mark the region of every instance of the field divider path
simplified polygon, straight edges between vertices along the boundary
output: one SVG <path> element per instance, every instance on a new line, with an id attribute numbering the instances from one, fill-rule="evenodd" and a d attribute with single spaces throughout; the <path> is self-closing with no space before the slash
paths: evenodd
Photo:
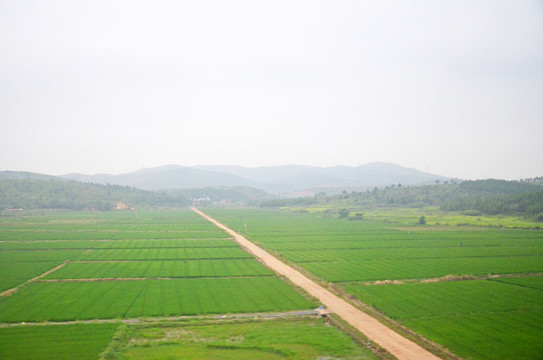
<path id="1" fill-rule="evenodd" d="M 200 315 L 166 316 L 168 317 L 149 317 L 127 318 L 120 319 L 116 318 L 80 320 L 60 321 L 21 322 L 17 323 L 0 323 L 0 328 L 9 328 L 18 327 L 37 326 L 60 325 L 83 324 L 123 323 L 128 324 L 153 324 L 168 321 L 183 321 L 191 319 L 221 321 L 225 321 L 239 319 L 250 319 L 252 320 L 256 318 L 265 319 L 311 316 L 316 316 L 320 314 L 318 310 L 295 310 L 297 311 L 274 312 L 250 313 L 246 313 L 234 314 L 230 313 L 224 314 Z"/>
<path id="2" fill-rule="evenodd" d="M 369 339 L 376 343 L 400 360 L 412 360 L 441 359 L 412 341 L 405 338 L 338 296 L 332 293 L 308 278 L 296 270 L 282 262 L 241 235 L 194 207 L 191 209 L 204 218 L 211 222 L 231 235 L 238 244 L 247 252 L 251 254 L 260 260 L 270 268 L 279 274 L 283 275 L 296 285 L 299 286 L 323 303 L 330 311 L 338 315 L 363 334 Z"/>
<path id="3" fill-rule="evenodd" d="M 11 289 L 9 289 L 1 293 L 0 292 L 0 297 L 9 296 L 13 295 L 18 289 L 25 285 L 29 283 L 35 282 L 46 276 L 63 267 L 69 262 L 67 261 L 66 261 L 61 264 L 37 276 L 24 282 L 17 286 Z"/>
<path id="4" fill-rule="evenodd" d="M 162 280 L 167 281 L 172 280 L 195 279 L 243 279 L 264 278 L 268 278 L 274 275 L 241 275 L 239 276 L 194 276 L 162 277 L 120 277 L 98 278 L 92 278 L 54 279 L 38 279 L 34 282 L 54 283 L 65 282 L 94 282 L 117 281 L 137 281 L 158 280 Z"/>

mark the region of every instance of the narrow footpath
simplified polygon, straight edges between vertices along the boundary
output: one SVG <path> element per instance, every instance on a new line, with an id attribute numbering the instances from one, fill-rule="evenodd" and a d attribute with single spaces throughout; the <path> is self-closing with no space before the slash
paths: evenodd
<path id="1" fill-rule="evenodd" d="M 407 339 L 385 326 L 375 319 L 306 277 L 299 272 L 287 265 L 231 229 L 195 208 L 191 209 L 231 235 L 241 246 L 246 251 L 254 256 L 276 272 L 286 277 L 296 285 L 301 287 L 324 304 L 330 312 L 335 313 L 361 332 L 368 338 L 389 352 L 400 360 L 419 360 L 432 359 L 436 360 L 441 358 L 439 358 L 417 344 Z"/>

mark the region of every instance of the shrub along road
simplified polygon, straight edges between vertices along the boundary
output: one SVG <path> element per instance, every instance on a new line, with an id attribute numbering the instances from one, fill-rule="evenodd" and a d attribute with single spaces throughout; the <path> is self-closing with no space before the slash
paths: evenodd
<path id="1" fill-rule="evenodd" d="M 330 292 L 279 260 L 234 231 L 210 217 L 196 208 L 191 208 L 197 213 L 231 235 L 241 246 L 246 251 L 260 260 L 270 268 L 280 274 L 286 277 L 297 286 L 299 286 L 318 299 L 332 312 L 338 315 L 366 336 L 400 360 L 407 359 L 414 360 L 439 359 L 439 358 L 420 346 L 398 334 L 372 317 L 358 309 L 346 301 Z"/>

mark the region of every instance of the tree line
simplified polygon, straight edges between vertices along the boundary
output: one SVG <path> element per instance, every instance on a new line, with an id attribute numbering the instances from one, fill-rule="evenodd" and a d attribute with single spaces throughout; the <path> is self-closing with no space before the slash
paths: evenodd
<path id="1" fill-rule="evenodd" d="M 153 207 L 158 206 L 181 207 L 191 205 L 185 197 L 178 194 L 169 194 L 142 190 L 127 186 L 91 184 L 73 181 L 30 179 L 0 179 L 0 210 L 20 208 L 25 209 L 44 209 L 95 210 L 106 211 L 114 209 L 118 202 L 122 202 L 129 206 L 142 207 Z"/>

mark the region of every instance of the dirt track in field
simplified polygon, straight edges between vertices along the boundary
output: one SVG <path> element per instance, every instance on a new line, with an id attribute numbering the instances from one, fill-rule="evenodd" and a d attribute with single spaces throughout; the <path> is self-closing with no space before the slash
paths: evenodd
<path id="1" fill-rule="evenodd" d="M 67 262 L 65 262 L 45 272 L 40 275 L 33 278 L 21 284 L 14 288 L 5 291 L 0 294 L 0 296 L 10 296 L 14 294 L 19 288 L 28 283 L 35 282 L 57 270 L 65 266 Z"/>
<path id="2" fill-rule="evenodd" d="M 279 260 L 239 234 L 195 208 L 191 209 L 197 213 L 234 237 L 235 241 L 238 242 L 243 249 L 257 258 L 276 272 L 286 277 L 296 285 L 301 287 L 324 304 L 331 312 L 335 313 L 361 332 L 368 338 L 386 350 L 400 360 L 407 359 L 413 360 L 440 359 L 422 347 L 398 334 L 375 319 L 306 277 L 302 274 Z"/>

